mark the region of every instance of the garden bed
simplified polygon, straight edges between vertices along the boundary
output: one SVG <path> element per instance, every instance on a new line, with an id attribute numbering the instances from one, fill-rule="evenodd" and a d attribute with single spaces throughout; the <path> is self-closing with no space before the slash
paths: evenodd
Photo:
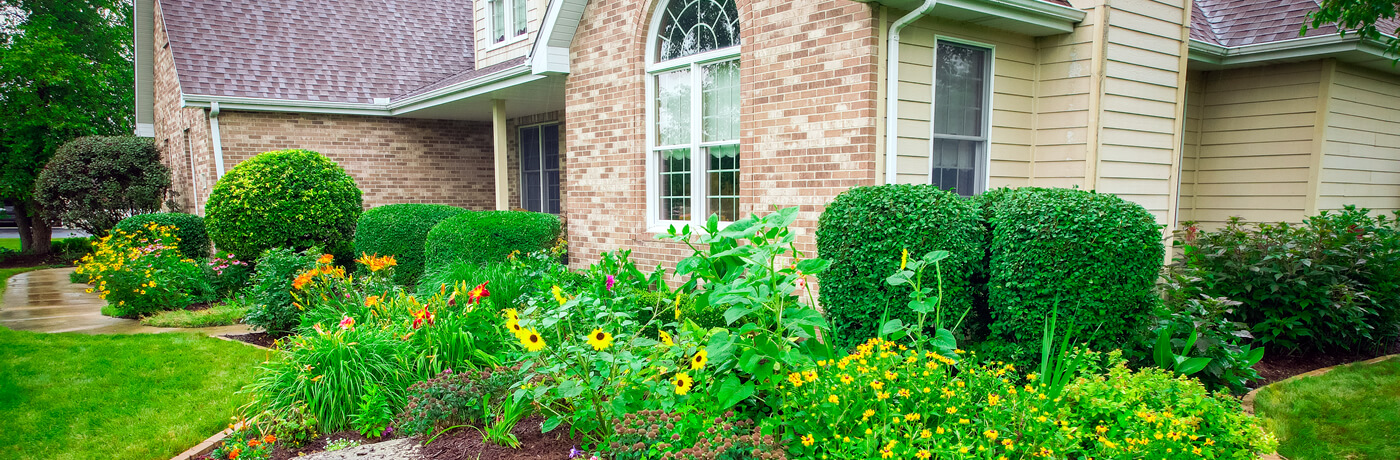
<path id="1" fill-rule="evenodd" d="M 274 336 L 265 332 L 252 332 L 254 333 L 224 335 L 222 337 L 247 343 L 266 348 L 274 348 L 277 338 Z"/>
<path id="2" fill-rule="evenodd" d="M 1384 349 L 1368 353 L 1323 353 L 1313 352 L 1290 355 L 1279 354 L 1271 355 L 1266 353 L 1264 358 L 1253 367 L 1264 379 L 1251 383 L 1256 389 L 1272 383 L 1281 381 L 1290 377 L 1307 373 L 1319 369 L 1367 360 L 1386 355 L 1400 353 L 1400 341 Z"/>
<path id="3" fill-rule="evenodd" d="M 539 417 L 531 417 L 520 422 L 512 431 L 522 444 L 521 448 L 517 449 L 486 443 L 478 430 L 467 428 L 460 428 L 443 434 L 421 450 L 422 458 L 440 460 L 474 460 L 478 459 L 529 460 L 559 459 L 570 458 L 570 452 L 579 445 L 579 440 L 569 436 L 569 427 L 560 426 L 548 433 L 541 433 L 540 427 L 543 419 Z"/>

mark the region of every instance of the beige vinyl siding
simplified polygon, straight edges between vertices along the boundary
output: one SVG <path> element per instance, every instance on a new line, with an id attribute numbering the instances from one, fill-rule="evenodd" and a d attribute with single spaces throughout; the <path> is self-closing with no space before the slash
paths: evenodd
<path id="1" fill-rule="evenodd" d="M 1032 146 L 1035 142 L 1034 126 L 1036 53 L 1035 43 L 1032 37 L 936 18 L 924 18 L 906 27 L 901 33 L 898 102 L 898 132 L 896 170 L 898 183 L 930 184 L 931 129 L 935 44 L 938 37 L 960 40 L 973 45 L 993 47 L 991 114 L 991 128 L 989 132 L 989 188 L 1030 185 Z M 907 12 L 891 10 L 890 19 L 899 18 Z"/>
<path id="2" fill-rule="evenodd" d="M 520 40 L 518 36 L 511 36 L 507 26 L 507 36 L 502 43 L 491 43 L 491 17 L 487 0 L 477 0 L 474 5 L 474 30 L 476 66 L 481 68 L 500 63 L 511 59 L 528 55 L 542 20 L 549 0 L 527 0 L 527 21 L 525 38 Z M 509 0 L 505 4 L 510 5 Z"/>
<path id="3" fill-rule="evenodd" d="M 1038 38 L 1040 65 L 1036 89 L 1037 95 L 1035 121 L 1034 156 L 1031 185 L 1043 187 L 1083 187 L 1087 185 L 1084 179 L 1088 137 L 1089 108 L 1094 37 L 1097 30 L 1095 14 L 1091 13 L 1071 33 Z"/>
<path id="4" fill-rule="evenodd" d="M 1180 128 L 1176 118 L 1179 78 L 1182 70 L 1179 55 L 1183 38 L 1181 2 L 1142 1 L 1116 2 L 1107 14 L 1101 107 L 1099 117 L 1097 191 L 1114 194 L 1143 205 L 1161 221 L 1165 220 L 1171 206 L 1170 181 L 1173 176 L 1173 157 L 1178 150 L 1176 131 Z"/>
<path id="5" fill-rule="evenodd" d="M 1400 208 L 1400 76 L 1339 64 L 1332 79 L 1325 137 L 1317 205 L 1318 209 L 1339 209 L 1348 204 L 1388 213 Z"/>
<path id="6" fill-rule="evenodd" d="M 1198 105 L 1199 128 L 1194 148 L 1183 167 L 1183 198 L 1189 181 L 1190 208 L 1183 199 L 1182 220 L 1196 220 L 1209 229 L 1216 227 L 1234 215 L 1253 221 L 1300 221 L 1305 213 L 1319 99 L 1322 64 L 1318 61 L 1211 72 L 1193 75 L 1189 83 L 1191 91 L 1188 108 Z"/>
<path id="7" fill-rule="evenodd" d="M 1192 72 L 1188 74 L 1187 87 L 1187 106 L 1184 114 L 1185 120 L 1183 126 L 1184 131 L 1179 196 L 1179 204 L 1178 221 L 1185 222 L 1195 220 L 1196 192 L 1197 175 L 1196 170 L 1199 164 L 1199 156 L 1204 107 L 1203 105 L 1204 91 L 1203 74 L 1199 72 Z"/>

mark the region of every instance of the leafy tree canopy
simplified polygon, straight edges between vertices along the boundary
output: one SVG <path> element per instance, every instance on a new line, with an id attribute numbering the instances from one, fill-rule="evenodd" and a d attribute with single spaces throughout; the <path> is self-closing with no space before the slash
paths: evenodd
<path id="1" fill-rule="evenodd" d="M 1386 54 L 1393 57 L 1400 57 L 1400 31 L 1400 23 L 1391 20 L 1397 17 L 1397 2 L 1393 0 L 1322 0 L 1318 11 L 1308 13 L 1312 23 L 1303 25 L 1303 33 L 1310 28 L 1314 29 L 1327 25 L 1336 25 L 1342 34 L 1354 33 L 1364 39 L 1375 40 L 1386 44 Z"/>

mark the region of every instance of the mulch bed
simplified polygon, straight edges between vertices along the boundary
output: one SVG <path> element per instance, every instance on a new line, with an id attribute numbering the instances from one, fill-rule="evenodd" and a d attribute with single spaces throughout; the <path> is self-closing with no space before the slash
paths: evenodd
<path id="1" fill-rule="evenodd" d="M 1396 342 L 1382 350 L 1377 350 L 1373 352 L 1353 354 L 1326 354 L 1314 352 L 1304 352 L 1292 355 L 1265 353 L 1265 357 L 1258 363 L 1254 367 L 1265 380 L 1252 383 L 1256 388 L 1315 370 L 1323 368 L 1367 360 L 1381 356 L 1400 353 L 1400 342 Z"/>
<path id="2" fill-rule="evenodd" d="M 485 443 L 481 434 L 475 429 L 462 428 L 456 429 L 440 436 L 420 451 L 423 458 L 438 460 L 485 460 L 489 459 L 512 460 L 557 460 L 569 458 L 570 450 L 579 445 L 579 438 L 571 437 L 568 425 L 562 425 L 548 433 L 540 433 L 540 426 L 543 421 L 542 417 L 534 416 L 520 421 L 512 432 L 522 444 L 521 448 L 517 449 Z"/>
<path id="3" fill-rule="evenodd" d="M 275 342 L 280 337 L 274 336 L 265 332 L 255 332 L 246 334 L 233 334 L 221 336 L 227 338 L 268 348 L 274 348 Z"/>

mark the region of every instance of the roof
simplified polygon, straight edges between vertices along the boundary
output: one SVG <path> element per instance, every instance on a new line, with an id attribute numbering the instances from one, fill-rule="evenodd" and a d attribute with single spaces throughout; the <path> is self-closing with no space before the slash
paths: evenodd
<path id="1" fill-rule="evenodd" d="M 333 102 L 372 103 L 375 98 L 399 98 L 444 80 L 474 73 L 471 0 L 302 0 L 292 1 L 160 0 L 160 6 L 183 93 L 203 95 Z"/>
<path id="2" fill-rule="evenodd" d="M 1315 29 L 1309 29 L 1305 35 L 1300 35 L 1303 25 L 1312 25 L 1307 13 L 1320 9 L 1318 0 L 1196 0 L 1193 4 L 1191 38 L 1202 42 L 1229 47 L 1266 43 L 1298 38 L 1338 34 L 1335 25 L 1327 24 Z M 1378 26 L 1384 31 L 1395 31 L 1397 24 L 1394 20 L 1384 20 Z"/>

